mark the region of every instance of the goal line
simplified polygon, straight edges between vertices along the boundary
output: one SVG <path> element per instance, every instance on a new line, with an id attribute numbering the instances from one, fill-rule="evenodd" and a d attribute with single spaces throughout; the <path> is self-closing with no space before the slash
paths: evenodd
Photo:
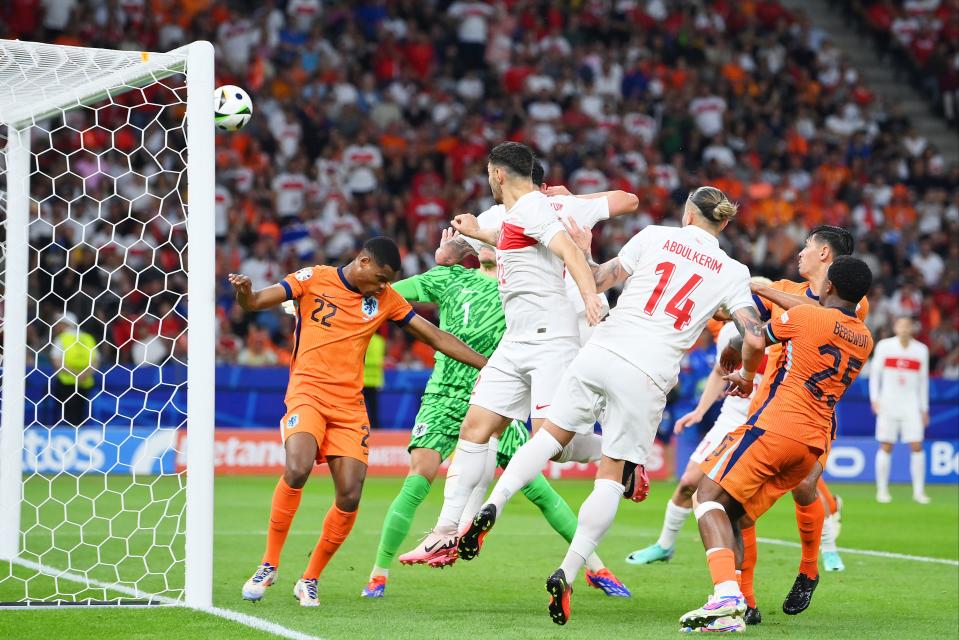
<path id="1" fill-rule="evenodd" d="M 79 601 L 45 601 L 6 603 L 0 603 L 0 610 L 80 610 L 97 608 L 101 606 L 122 606 L 132 608 L 148 608 L 158 606 L 171 606 L 189 609 L 221 618 L 261 631 L 292 640 L 323 640 L 322 638 L 291 629 L 266 619 L 232 610 L 218 607 L 190 607 L 182 602 L 168 597 L 145 593 L 123 585 L 92 579 L 68 571 L 64 571 L 25 559 L 15 558 L 12 563 L 42 574 L 101 588 L 109 592 L 121 593 L 132 597 L 128 600 L 123 599 Z"/>

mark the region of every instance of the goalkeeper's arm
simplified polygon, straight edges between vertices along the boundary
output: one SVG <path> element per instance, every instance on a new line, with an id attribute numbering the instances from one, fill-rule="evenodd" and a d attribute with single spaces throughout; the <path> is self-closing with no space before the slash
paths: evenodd
<path id="1" fill-rule="evenodd" d="M 287 300 L 287 292 L 282 285 L 276 284 L 256 291 L 252 291 L 252 282 L 249 277 L 239 274 L 229 274 L 228 279 L 235 289 L 237 301 L 245 311 L 258 311 L 279 305 Z"/>

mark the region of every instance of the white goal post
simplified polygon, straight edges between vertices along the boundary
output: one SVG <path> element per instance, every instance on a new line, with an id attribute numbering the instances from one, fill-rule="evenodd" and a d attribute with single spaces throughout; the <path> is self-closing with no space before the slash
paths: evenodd
<path id="1" fill-rule="evenodd" d="M 2 420 L 0 424 L 0 600 L 65 604 L 123 601 L 124 595 L 153 603 L 180 603 L 200 609 L 212 606 L 213 526 L 213 467 L 215 310 L 213 48 L 207 41 L 195 42 L 167 53 L 128 52 L 0 40 L 0 127 L 5 128 L 5 150 L 0 155 L 0 198 L 5 214 L 5 246 L 0 258 L 2 277 Z M 129 321 L 131 352 L 152 360 L 134 363 L 108 335 L 112 322 L 128 323 L 124 305 L 134 298 L 146 307 Z M 104 329 L 89 349 L 86 369 L 71 370 L 66 344 L 79 344 L 88 322 Z M 152 388 L 116 391 L 106 379 L 135 380 L 145 366 L 157 379 Z M 83 422 L 64 426 L 71 401 L 87 394 Z M 184 426 L 189 435 L 185 470 L 162 461 L 184 450 Z M 131 441 L 139 444 L 139 460 L 122 459 L 121 451 Z M 87 274 L 109 283 L 109 291 L 91 291 Z M 64 400 L 51 390 L 72 384 L 78 391 Z M 168 371 L 185 368 L 185 380 L 167 381 Z M 81 449 L 90 453 L 84 464 L 69 463 Z M 35 234 L 48 232 L 51 239 L 38 250 Z M 114 296 L 116 310 L 101 305 L 107 294 Z M 39 401 L 28 394 L 39 379 Z M 25 450 L 25 435 L 40 444 Z M 44 261 L 64 262 L 57 272 Z M 90 311 L 73 322 L 77 308 Z M 78 283 L 65 294 L 63 281 Z M 170 397 L 156 401 L 158 389 Z M 37 462 L 46 455 L 54 466 Z M 47 539 L 56 549 L 40 547 Z M 51 289 L 37 289 L 35 279 Z"/>

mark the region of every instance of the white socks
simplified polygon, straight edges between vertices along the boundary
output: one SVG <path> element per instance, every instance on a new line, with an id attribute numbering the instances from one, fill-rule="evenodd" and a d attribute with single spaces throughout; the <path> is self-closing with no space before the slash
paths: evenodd
<path id="1" fill-rule="evenodd" d="M 592 553 L 586 560 L 585 564 L 589 572 L 597 572 L 605 567 L 604 563 L 601 560 L 596 553 Z"/>
<path id="2" fill-rule="evenodd" d="M 460 439 L 457 444 L 453 461 L 447 473 L 447 481 L 444 488 L 444 503 L 435 529 L 438 534 L 457 535 L 459 523 L 473 490 L 482 480 L 487 463 L 488 443 L 473 443 Z"/>
<path id="3" fill-rule="evenodd" d="M 837 552 L 837 547 L 836 541 L 837 537 L 837 531 L 835 518 L 827 513 L 827 515 L 823 523 L 821 538 L 821 551 L 826 552 Z"/>
<path id="4" fill-rule="evenodd" d="M 613 522 L 620 503 L 623 497 L 624 485 L 613 480 L 597 479 L 594 484 L 594 489 L 584 502 L 579 511 L 577 528 L 567 554 L 560 568 L 564 571 L 567 582 L 572 584 L 587 558 L 591 556 Z"/>
<path id="5" fill-rule="evenodd" d="M 875 464 L 877 495 L 888 495 L 888 490 L 891 462 L 891 454 L 880 448 L 876 451 Z"/>
<path id="6" fill-rule="evenodd" d="M 558 441 L 544 429 L 540 429 L 531 439 L 519 448 L 510 461 L 506 469 L 494 487 L 488 501 L 496 506 L 498 515 L 502 513 L 502 509 L 511 497 L 536 478 L 548 461 L 563 449 Z"/>
<path id="7" fill-rule="evenodd" d="M 665 549 L 669 549 L 673 547 L 679 532 L 692 512 L 692 508 L 687 508 L 676 505 L 672 500 L 668 500 L 662 530 L 656 544 Z"/>
<path id="8" fill-rule="evenodd" d="M 483 504 L 490 484 L 494 478 L 497 461 L 497 456 L 499 441 L 498 437 L 491 437 L 488 446 L 486 465 L 484 469 L 484 474 L 480 482 L 473 490 L 467 502 L 461 517 L 458 530 L 461 531 L 470 523 Z"/>
<path id="9" fill-rule="evenodd" d="M 556 462 L 561 463 L 572 461 L 576 462 L 585 463 L 599 460 L 601 456 L 602 442 L 601 436 L 597 434 L 576 434 L 555 459 Z"/>
<path id="10" fill-rule="evenodd" d="M 914 496 L 924 496 L 925 476 L 926 469 L 925 452 L 920 450 L 919 452 L 911 452 L 910 457 L 910 471 Z"/>

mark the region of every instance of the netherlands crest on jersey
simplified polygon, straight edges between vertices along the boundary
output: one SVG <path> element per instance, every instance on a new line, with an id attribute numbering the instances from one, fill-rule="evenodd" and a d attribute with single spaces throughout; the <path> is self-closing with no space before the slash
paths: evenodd
<path id="1" fill-rule="evenodd" d="M 295 274 L 295 279 L 302 282 L 308 280 L 312 277 L 313 273 L 312 267 L 308 267 L 298 270 Z"/>
<path id="2" fill-rule="evenodd" d="M 412 430 L 412 437 L 420 437 L 426 433 L 428 429 L 428 425 L 425 423 L 417 423 Z"/>
<path id="3" fill-rule="evenodd" d="M 297 426 L 299 417 L 298 414 L 291 414 L 287 420 L 286 425 L 286 429 L 292 429 Z"/>
<path id="4" fill-rule="evenodd" d="M 369 297 L 364 297 L 362 304 L 362 311 L 367 320 L 377 315 L 379 303 L 377 298 L 371 296 Z"/>

